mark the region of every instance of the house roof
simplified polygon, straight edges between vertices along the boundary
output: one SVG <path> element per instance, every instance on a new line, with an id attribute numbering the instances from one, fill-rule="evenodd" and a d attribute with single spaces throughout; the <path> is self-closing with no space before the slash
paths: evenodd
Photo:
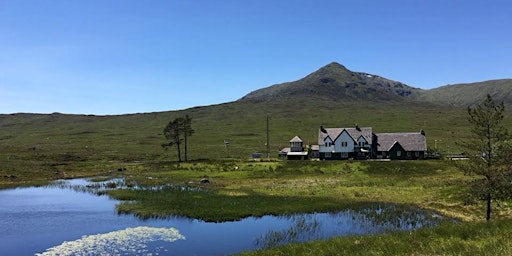
<path id="1" fill-rule="evenodd" d="M 280 151 L 280 153 L 287 153 L 291 151 L 292 150 L 288 147 L 284 147 L 286 148 L 282 148 Z"/>
<path id="2" fill-rule="evenodd" d="M 335 141 L 342 132 L 345 131 L 351 136 L 355 143 L 360 136 L 363 136 L 366 141 L 370 144 L 372 144 L 372 128 L 370 127 L 357 127 L 357 126 L 353 128 L 325 128 L 321 127 L 319 131 L 318 143 L 319 145 L 323 145 L 324 144 L 327 137 L 331 138 L 331 140 Z"/>
<path id="3" fill-rule="evenodd" d="M 376 133 L 377 139 L 377 151 L 388 151 L 392 148 L 394 144 L 398 143 L 407 151 L 427 151 L 426 139 L 425 135 L 419 132 L 414 133 Z"/>
<path id="4" fill-rule="evenodd" d="M 299 138 L 301 137 L 296 136 L 289 141 L 291 142 L 304 142 Z"/>

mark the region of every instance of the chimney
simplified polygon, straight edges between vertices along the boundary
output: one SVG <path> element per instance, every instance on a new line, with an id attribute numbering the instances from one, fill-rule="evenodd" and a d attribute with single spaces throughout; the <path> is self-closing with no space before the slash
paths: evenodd
<path id="1" fill-rule="evenodd" d="M 425 136 L 425 132 L 422 128 L 420 131 L 420 134 L 424 136 Z"/>
<path id="2" fill-rule="evenodd" d="M 355 128 L 357 131 L 361 131 L 361 130 L 358 124 L 357 125 L 356 123 Z"/>

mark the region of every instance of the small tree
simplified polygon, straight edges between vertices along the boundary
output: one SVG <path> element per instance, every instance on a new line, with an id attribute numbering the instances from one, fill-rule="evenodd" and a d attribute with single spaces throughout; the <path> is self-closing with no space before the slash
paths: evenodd
<path id="1" fill-rule="evenodd" d="M 194 131 L 191 126 L 192 119 L 187 115 L 184 117 L 179 117 L 169 122 L 163 131 L 164 135 L 169 142 L 162 144 L 162 147 L 167 148 L 175 145 L 177 150 L 178 160 L 180 162 L 182 161 L 181 156 L 181 144 L 184 143 L 185 157 L 185 161 L 187 161 L 187 138 L 192 135 Z"/>
<path id="2" fill-rule="evenodd" d="M 178 157 L 178 161 L 181 162 L 181 148 L 180 146 L 183 140 L 182 138 L 182 134 L 183 118 L 177 118 L 172 121 L 170 121 L 164 129 L 163 131 L 164 135 L 168 141 L 167 143 L 162 144 L 162 146 L 166 149 L 174 145 L 176 146 L 177 153 Z"/>
<path id="3" fill-rule="evenodd" d="M 469 161 L 461 164 L 461 168 L 468 173 L 480 175 L 482 177 L 475 180 L 471 183 L 470 196 L 486 201 L 486 220 L 491 219 L 491 204 L 493 200 L 497 201 L 509 198 L 512 190 L 511 185 L 511 175 L 510 170 L 511 162 L 510 155 L 512 152 L 512 144 L 506 143 L 507 137 L 507 131 L 502 123 L 504 116 L 504 103 L 496 105 L 489 94 L 487 98 L 480 104 L 472 108 L 468 107 L 468 118 L 471 128 L 471 138 L 463 144 L 466 150 Z"/>

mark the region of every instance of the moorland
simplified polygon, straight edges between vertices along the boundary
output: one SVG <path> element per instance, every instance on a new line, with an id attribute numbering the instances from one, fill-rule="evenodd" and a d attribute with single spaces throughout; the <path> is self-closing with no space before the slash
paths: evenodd
<path id="1" fill-rule="evenodd" d="M 132 213 L 142 218 L 180 215 L 211 221 L 233 220 L 248 216 L 302 212 L 322 212 L 333 211 L 373 202 L 381 202 L 415 206 L 436 211 L 457 221 L 430 228 L 380 235 L 342 237 L 324 241 L 288 245 L 267 251 L 247 252 L 247 254 L 288 255 L 512 255 L 510 202 L 501 202 L 492 221 L 485 223 L 483 203 L 466 200 L 466 182 L 479 177 L 465 175 L 452 160 L 436 160 L 379 162 L 363 161 L 288 161 L 277 158 L 277 152 L 298 134 L 306 144 L 316 144 L 319 127 L 348 127 L 356 124 L 373 127 L 374 132 L 404 132 L 425 130 L 429 147 L 444 154 L 457 154 L 463 151 L 458 142 L 468 138 L 467 107 L 480 102 L 487 93 L 506 104 L 506 126 L 511 127 L 512 80 L 498 80 L 469 84 L 451 85 L 429 90 L 423 90 L 374 75 L 350 71 L 336 63 L 331 63 L 297 81 L 274 85 L 248 94 L 237 101 L 209 106 L 201 106 L 183 110 L 110 116 L 20 113 L 0 115 L 0 188 L 6 188 L 44 184 L 53 179 L 99 176 L 107 177 L 120 176 L 141 185 L 179 184 L 189 186 L 206 186 L 207 193 L 170 190 L 138 192 L 120 189 L 109 192 L 110 196 L 125 201 L 117 206 L 120 213 Z M 166 141 L 162 131 L 170 120 L 189 114 L 195 133 L 188 140 L 188 162 L 179 163 L 174 149 L 164 150 L 160 145 Z M 251 153 L 266 152 L 266 120 L 269 116 L 269 135 L 271 158 L 250 159 Z M 198 180 L 207 176 L 211 184 L 201 185 Z M 224 143 L 225 139 L 230 141 L 229 156 Z"/>

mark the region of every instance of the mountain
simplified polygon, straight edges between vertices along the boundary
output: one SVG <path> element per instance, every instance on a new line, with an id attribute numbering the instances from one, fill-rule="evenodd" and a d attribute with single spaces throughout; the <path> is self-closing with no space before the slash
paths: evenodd
<path id="1" fill-rule="evenodd" d="M 367 73 L 353 72 L 337 62 L 333 62 L 297 81 L 278 84 L 254 91 L 241 98 L 240 101 L 249 101 L 258 102 L 279 99 L 285 97 L 295 97 L 304 96 L 310 98 L 317 98 L 338 101 L 358 101 L 366 100 L 399 101 L 408 99 L 410 95 L 414 95 L 420 93 L 421 89 L 411 87 L 405 84 Z"/>
<path id="2" fill-rule="evenodd" d="M 299 80 L 274 85 L 254 91 L 242 97 L 239 101 L 264 102 L 286 98 L 305 99 L 319 99 L 342 102 L 380 101 L 391 102 L 420 102 L 448 106 L 465 107 L 480 103 L 488 93 L 498 102 L 502 101 L 507 105 L 512 106 L 512 79 L 495 80 L 465 84 L 449 85 L 427 90 L 416 88 L 397 81 L 387 79 L 377 75 L 351 71 L 339 63 L 333 62 Z"/>

